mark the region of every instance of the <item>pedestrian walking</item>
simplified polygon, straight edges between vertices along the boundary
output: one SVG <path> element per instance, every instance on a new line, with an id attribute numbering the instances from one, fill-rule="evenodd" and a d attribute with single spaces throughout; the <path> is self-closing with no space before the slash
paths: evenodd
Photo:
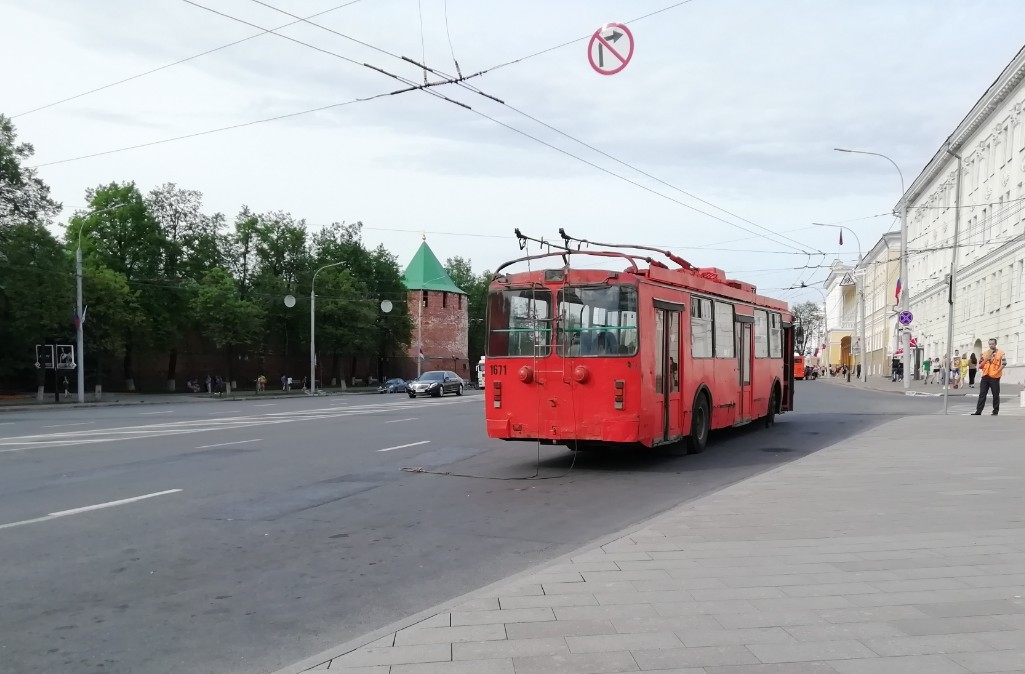
<path id="1" fill-rule="evenodd" d="M 69 386 L 69 381 L 66 375 L 63 379 L 64 395 L 65 398 L 70 397 Z"/>
<path id="2" fill-rule="evenodd" d="M 927 385 L 930 383 L 932 374 L 931 370 L 932 368 L 932 359 L 926 358 L 922 363 L 924 374 L 924 384 Z"/>
<path id="3" fill-rule="evenodd" d="M 993 396 L 993 408 L 992 415 L 998 415 L 1000 404 L 1000 381 L 1006 362 L 1006 356 L 1004 352 L 997 348 L 997 339 L 993 338 L 988 340 L 989 349 L 983 352 L 980 362 L 980 368 L 982 372 L 982 377 L 980 383 L 980 392 L 976 410 L 972 415 L 981 415 L 985 406 L 987 394 L 992 390 Z"/>
<path id="4" fill-rule="evenodd" d="M 966 355 L 961 358 L 960 365 L 959 382 L 961 388 L 968 384 L 970 368 L 970 364 L 969 357 Z"/>
<path id="5" fill-rule="evenodd" d="M 975 380 L 977 375 L 978 363 L 978 359 L 973 350 L 969 358 L 968 372 L 969 382 L 969 388 L 975 388 Z"/>

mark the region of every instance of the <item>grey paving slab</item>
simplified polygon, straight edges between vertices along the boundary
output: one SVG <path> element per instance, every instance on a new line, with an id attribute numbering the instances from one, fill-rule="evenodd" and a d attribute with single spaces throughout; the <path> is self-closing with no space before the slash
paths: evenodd
<path id="1" fill-rule="evenodd" d="M 493 663 L 502 673 L 598 674 L 634 671 L 715 674 L 958 674 L 1025 669 L 1025 605 L 1021 598 L 1025 584 L 1025 492 L 1015 480 L 987 480 L 985 488 L 965 487 L 966 479 L 1025 473 L 1025 452 L 1013 449 L 1014 427 L 983 427 L 968 461 L 958 436 L 963 419 L 934 417 L 899 421 L 681 507 L 633 532 L 518 578 L 506 588 L 466 602 L 442 622 L 397 633 L 394 647 L 372 649 L 361 657 L 389 658 L 378 651 L 395 651 L 390 674 L 412 674 L 419 663 L 425 672 L 462 672 L 467 663 Z M 451 658 L 426 650 L 437 662 L 413 662 L 412 645 L 449 647 Z M 924 444 L 893 453 L 890 438 L 902 434 L 921 438 Z M 349 667 L 381 663 L 349 656 Z M 336 659 L 329 672 L 346 663 Z"/>
<path id="2" fill-rule="evenodd" d="M 392 666 L 388 674 L 516 674 L 513 663 L 511 659 L 489 659 L 473 661 L 429 663 L 400 665 Z"/>

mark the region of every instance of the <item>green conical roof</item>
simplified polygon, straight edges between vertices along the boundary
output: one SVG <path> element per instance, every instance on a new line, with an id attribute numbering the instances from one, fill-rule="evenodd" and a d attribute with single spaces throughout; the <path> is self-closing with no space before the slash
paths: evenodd
<path id="1" fill-rule="evenodd" d="M 404 273 L 404 282 L 408 290 L 426 290 L 441 291 L 466 294 L 463 290 L 457 287 L 448 275 L 444 268 L 425 241 L 423 242 Z"/>

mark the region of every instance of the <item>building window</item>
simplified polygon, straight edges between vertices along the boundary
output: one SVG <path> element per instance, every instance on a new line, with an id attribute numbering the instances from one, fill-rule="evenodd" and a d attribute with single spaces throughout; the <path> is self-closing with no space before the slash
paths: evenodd
<path id="1" fill-rule="evenodd" d="M 428 302 L 429 292 L 426 290 L 422 290 L 422 306 L 425 308 L 429 307 L 428 306 Z"/>
<path id="2" fill-rule="evenodd" d="M 462 309 L 462 295 L 457 295 L 458 301 L 457 309 Z"/>
<path id="3" fill-rule="evenodd" d="M 448 294 L 447 292 L 442 292 L 442 308 L 447 308 L 447 304 Z"/>
<path id="4" fill-rule="evenodd" d="M 782 358 L 782 327 L 781 316 L 773 312 L 770 316 L 769 349 L 771 358 Z"/>

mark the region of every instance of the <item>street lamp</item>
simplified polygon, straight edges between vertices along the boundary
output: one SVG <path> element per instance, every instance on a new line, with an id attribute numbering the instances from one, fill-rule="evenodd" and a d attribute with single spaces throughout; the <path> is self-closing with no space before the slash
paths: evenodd
<path id="1" fill-rule="evenodd" d="M 909 301 L 908 253 L 907 249 L 908 241 L 907 213 L 908 209 L 904 179 L 902 172 L 896 162 L 889 157 L 880 153 L 840 148 L 834 148 L 835 151 L 849 153 L 869 155 L 882 158 L 891 163 L 897 171 L 901 182 L 900 218 L 901 222 L 901 269 L 900 274 L 901 284 L 901 310 L 906 312 L 910 310 Z M 903 333 L 903 359 L 905 375 L 903 381 L 905 390 L 909 390 L 911 377 L 910 338 L 910 332 L 906 330 Z"/>
<path id="2" fill-rule="evenodd" d="M 83 280 L 82 234 L 85 227 L 84 218 L 106 212 L 128 204 L 120 203 L 91 211 L 83 216 L 79 226 L 78 241 L 76 252 L 76 315 L 77 319 L 76 332 L 77 367 L 77 397 L 79 403 L 85 403 L 85 370 L 84 337 Z"/>
<path id="3" fill-rule="evenodd" d="M 857 335 L 859 331 L 855 331 L 859 344 L 859 353 L 861 368 L 861 380 L 867 383 L 867 365 L 865 357 L 866 349 L 866 342 L 865 337 L 866 327 L 864 293 L 864 281 L 858 283 L 859 276 L 857 267 L 862 265 L 862 249 L 858 235 L 854 230 L 840 224 L 826 223 L 810 223 L 815 226 L 836 228 L 849 233 L 854 237 L 858 250 L 858 262 L 855 268 L 855 283 L 858 308 L 860 326 L 860 335 Z"/>
<path id="4" fill-rule="evenodd" d="M 961 202 L 962 156 L 952 151 L 948 145 L 945 151 L 957 159 L 957 170 L 955 188 L 955 201 L 954 208 L 955 212 L 952 255 L 949 279 L 948 304 L 947 347 L 946 351 L 948 364 L 952 362 L 952 349 L 955 295 L 956 291 L 956 279 Z M 944 394 L 944 414 L 948 414 L 950 380 L 948 375 L 945 379 Z"/>
<path id="5" fill-rule="evenodd" d="M 311 289 L 310 298 L 311 302 L 310 317 L 311 332 L 310 341 L 310 369 L 309 394 L 313 396 L 316 392 L 316 384 L 315 371 L 316 361 L 315 338 L 315 283 L 317 275 L 325 269 L 341 265 L 346 263 L 345 260 L 325 265 L 316 270 L 311 281 Z"/>

